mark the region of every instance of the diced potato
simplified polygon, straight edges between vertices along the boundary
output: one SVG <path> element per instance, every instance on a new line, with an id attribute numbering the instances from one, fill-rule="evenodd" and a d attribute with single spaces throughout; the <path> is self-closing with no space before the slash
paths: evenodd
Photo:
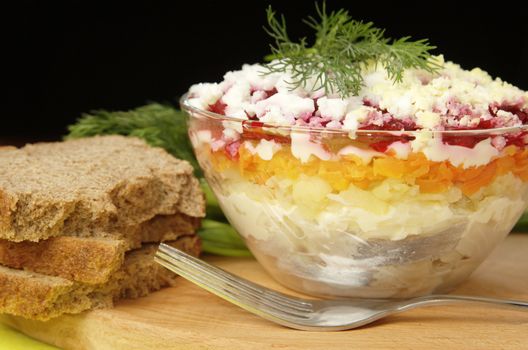
<path id="1" fill-rule="evenodd" d="M 389 204 L 386 202 L 378 198 L 371 193 L 367 191 L 358 188 L 354 186 L 350 186 L 346 191 L 342 191 L 340 195 L 348 205 L 363 209 L 371 212 L 375 214 L 382 215 L 386 213 L 389 209 Z"/>
<path id="2" fill-rule="evenodd" d="M 379 185 L 372 190 L 372 194 L 378 198 L 385 201 L 396 201 L 401 199 L 406 194 L 411 190 L 411 186 L 396 180 L 389 179 L 384 181 Z"/>
<path id="3" fill-rule="evenodd" d="M 331 186 L 323 180 L 317 177 L 301 177 L 293 186 L 293 197 L 296 204 L 305 204 L 312 202 L 318 202 L 323 201 L 326 197 L 332 190 Z"/>

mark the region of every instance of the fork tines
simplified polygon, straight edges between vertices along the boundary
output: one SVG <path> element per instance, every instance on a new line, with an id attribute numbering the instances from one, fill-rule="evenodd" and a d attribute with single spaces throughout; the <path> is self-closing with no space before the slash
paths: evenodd
<path id="1" fill-rule="evenodd" d="M 308 319 L 312 310 L 312 306 L 309 302 L 274 291 L 241 278 L 217 267 L 208 264 L 196 258 L 166 244 L 161 243 L 154 259 L 163 266 L 196 284 L 209 291 L 251 312 L 256 313 L 264 317 L 268 314 L 280 317 Z"/>

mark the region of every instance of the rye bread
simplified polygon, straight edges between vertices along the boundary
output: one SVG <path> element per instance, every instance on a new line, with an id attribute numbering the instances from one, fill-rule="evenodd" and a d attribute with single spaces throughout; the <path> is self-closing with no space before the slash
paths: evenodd
<path id="1" fill-rule="evenodd" d="M 139 238 L 140 236 L 141 242 L 158 242 L 171 241 L 176 239 L 183 235 L 190 235 L 195 233 L 201 225 L 201 218 L 194 217 L 179 213 L 172 215 L 159 215 L 141 224 L 137 227 L 137 231 L 132 235 Z"/>
<path id="2" fill-rule="evenodd" d="M 16 242 L 0 239 L 0 265 L 7 267 L 60 277 L 85 284 L 96 284 L 106 282 L 110 277 L 123 263 L 125 252 L 131 249 L 141 247 L 142 242 L 155 242 L 174 241 L 183 236 L 194 235 L 200 223 L 200 219 L 181 214 L 174 214 L 165 216 L 159 215 L 141 224 L 135 228 L 131 228 L 122 234 L 107 234 L 107 237 L 85 237 L 63 236 L 53 237 L 37 242 Z"/>
<path id="3" fill-rule="evenodd" d="M 11 268 L 24 270 L 58 277 L 87 284 L 105 283 L 115 271 L 123 264 L 126 248 L 126 241 L 107 238 L 92 238 L 59 236 L 38 242 L 12 242 L 5 240 L 0 240 L 0 265 Z"/>
<path id="4" fill-rule="evenodd" d="M 144 247 L 128 252 L 124 263 L 119 270 L 114 273 L 108 282 L 102 284 L 90 285 L 70 281 L 64 278 L 44 275 L 0 266 L 0 313 L 6 313 L 31 319 L 46 320 L 68 313 L 77 313 L 94 308 L 111 307 L 115 301 L 124 298 L 135 298 L 144 296 L 163 287 L 173 284 L 177 276 L 153 261 L 157 245 L 147 243 Z M 199 240 L 197 236 L 187 236 L 169 244 L 196 256 L 200 251 Z"/>
<path id="5" fill-rule="evenodd" d="M 77 236 L 97 236 L 99 232 L 113 232 L 137 225 L 159 214 L 166 215 L 180 213 L 193 217 L 203 217 L 205 213 L 205 202 L 197 179 L 192 175 L 193 168 L 188 162 L 176 159 L 162 149 L 149 146 L 141 139 L 113 135 L 87 138 L 62 142 L 31 144 L 19 149 L 8 149 L 0 151 L 0 238 L 12 241 L 37 241 L 58 235 Z"/>

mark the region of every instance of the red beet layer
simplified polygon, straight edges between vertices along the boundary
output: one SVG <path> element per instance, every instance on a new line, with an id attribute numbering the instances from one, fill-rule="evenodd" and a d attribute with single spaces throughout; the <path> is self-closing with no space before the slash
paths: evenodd
<path id="1" fill-rule="evenodd" d="M 365 99 L 362 104 L 373 108 L 383 116 L 382 124 L 379 120 L 373 122 L 369 120 L 357 129 L 365 131 L 371 130 L 398 131 L 413 131 L 420 130 L 411 118 L 403 119 L 395 118 L 386 110 Z M 472 127 L 460 127 L 446 126 L 445 130 L 453 131 L 474 130 L 484 130 L 500 127 L 500 119 L 497 115 L 499 110 L 515 114 L 523 125 L 528 124 L 528 110 L 521 108 L 521 104 L 500 104 L 496 103 L 489 106 L 489 112 L 492 118 L 488 120 L 482 120 Z M 273 140 L 278 143 L 290 143 L 289 137 L 269 134 L 262 130 L 263 123 L 258 121 L 257 116 L 248 116 L 249 120 L 243 123 L 250 127 L 244 129 L 242 140 Z M 488 135 L 467 135 L 457 134 L 453 135 L 443 134 L 443 140 L 446 144 L 472 148 L 478 143 L 488 137 Z M 414 139 L 411 135 L 396 136 L 387 134 L 373 136 L 377 141 L 369 144 L 371 148 L 379 152 L 385 152 L 392 143 L 399 141 L 405 143 Z M 446 117 L 459 121 L 463 116 L 468 115 L 474 117 L 469 107 L 461 105 L 455 101 L 450 104 Z M 330 120 L 315 115 L 317 108 L 316 100 L 314 100 L 315 110 L 311 116 L 304 116 L 298 119 L 298 126 L 318 126 L 324 127 Z M 510 145 L 525 146 L 525 137 L 527 133 L 523 131 L 513 134 L 505 135 L 505 146 Z M 237 158 L 240 141 L 235 141 L 226 144 L 225 149 L 227 155 L 231 158 Z M 220 100 L 209 106 L 210 111 L 224 116 L 227 105 Z M 274 89 L 269 91 L 264 91 L 267 98 L 278 92 Z"/>

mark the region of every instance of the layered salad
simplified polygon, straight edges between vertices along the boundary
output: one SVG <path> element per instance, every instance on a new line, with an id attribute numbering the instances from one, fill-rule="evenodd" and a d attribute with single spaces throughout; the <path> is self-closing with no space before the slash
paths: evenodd
<path id="1" fill-rule="evenodd" d="M 283 64 L 284 70 L 270 70 L 270 65 L 244 65 L 241 70 L 228 72 L 220 83 L 204 83 L 193 85 L 181 104 L 189 113 L 189 133 L 199 161 L 228 219 L 244 238 L 254 255 L 273 276 L 285 285 L 314 295 L 397 298 L 447 291 L 468 277 L 510 230 L 526 207 L 528 192 L 528 94 L 478 68 L 466 70 L 440 56 L 431 56 L 426 59 L 436 68 L 409 67 L 402 70 L 400 79 L 396 82 L 390 67 L 368 59 L 360 65 L 361 85 L 349 94 L 322 86 L 317 75 L 308 76 L 301 84 L 292 85 L 298 76 L 296 70 L 279 59 L 272 62 L 272 67 Z"/>

